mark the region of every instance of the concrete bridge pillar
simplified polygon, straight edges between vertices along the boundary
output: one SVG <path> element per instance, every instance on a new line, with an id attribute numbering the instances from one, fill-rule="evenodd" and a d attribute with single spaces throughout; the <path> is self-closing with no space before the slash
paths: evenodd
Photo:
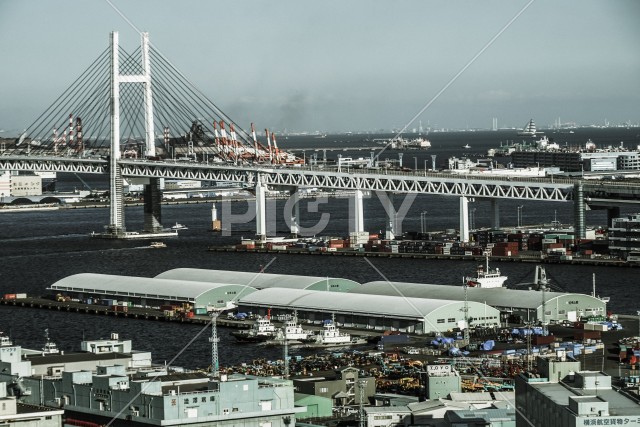
<path id="1" fill-rule="evenodd" d="M 290 233 L 292 238 L 297 238 L 299 233 L 300 206 L 298 188 L 294 188 L 290 193 L 290 196 L 292 200 L 292 208 L 290 228 Z"/>
<path id="2" fill-rule="evenodd" d="M 491 199 L 491 225 L 493 229 L 497 229 L 500 228 L 500 209 L 499 200 L 494 198 L 495 199 Z"/>
<path id="3" fill-rule="evenodd" d="M 364 223 L 363 200 L 363 191 L 358 189 L 354 193 L 354 197 L 350 200 L 352 200 L 352 204 L 350 207 L 350 212 L 353 216 L 353 220 L 352 225 L 353 229 L 350 231 L 353 233 L 362 233 L 364 230 Z"/>
<path id="4" fill-rule="evenodd" d="M 607 207 L 607 226 L 610 227 L 614 224 L 612 222 L 614 218 L 619 218 L 620 216 L 620 207 Z"/>
<path id="5" fill-rule="evenodd" d="M 161 204 L 162 194 L 160 188 L 160 178 L 150 178 L 149 183 L 144 185 L 144 231 L 152 233 L 160 232 L 164 229 L 161 223 Z"/>
<path id="6" fill-rule="evenodd" d="M 382 198 L 381 200 L 384 205 L 385 212 L 387 213 L 387 220 L 385 238 L 389 240 L 395 239 L 396 229 L 396 211 L 393 202 L 393 198 L 394 194 L 390 192 L 386 192 L 387 197 Z"/>
<path id="7" fill-rule="evenodd" d="M 255 197 L 256 226 L 256 239 L 260 242 L 265 242 L 267 237 L 266 222 L 266 210 L 267 206 L 266 199 L 266 186 L 262 182 L 260 174 L 257 174 L 256 178 Z"/>
<path id="8" fill-rule="evenodd" d="M 460 242 L 469 242 L 469 220 L 468 205 L 469 201 L 466 196 L 461 196 L 460 199 L 460 228 L 459 226 L 460 232 L 460 236 L 459 238 Z"/>

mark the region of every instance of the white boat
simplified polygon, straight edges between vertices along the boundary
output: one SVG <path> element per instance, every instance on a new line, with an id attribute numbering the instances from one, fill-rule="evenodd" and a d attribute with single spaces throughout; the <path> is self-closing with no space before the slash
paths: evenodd
<path id="1" fill-rule="evenodd" d="M 241 342 L 263 342 L 275 338 L 276 334 L 276 329 L 270 320 L 270 315 L 265 317 L 262 317 L 256 320 L 251 329 L 231 332 L 231 335 Z"/>
<path id="2" fill-rule="evenodd" d="M 351 335 L 347 333 L 343 333 L 336 327 L 334 319 L 325 321 L 323 329 L 319 334 L 310 336 L 305 342 L 313 346 L 330 346 L 353 345 Z"/>
<path id="3" fill-rule="evenodd" d="M 46 341 L 42 349 L 42 355 L 48 355 L 59 354 L 61 353 L 56 344 L 50 340 L 48 332 L 48 329 L 45 329 L 45 333 Z"/>
<path id="4" fill-rule="evenodd" d="M 478 265 L 475 276 L 465 276 L 463 280 L 463 284 L 470 287 L 487 288 L 502 288 L 504 283 L 508 277 L 501 275 L 499 268 L 494 269 L 490 269 L 488 262 L 490 256 L 486 255 L 485 258 L 485 264 Z"/>
<path id="5" fill-rule="evenodd" d="M 534 137 L 539 134 L 540 134 L 544 133 L 536 130 L 536 126 L 532 118 L 530 121 L 524 126 L 522 130 L 518 132 L 519 137 L 520 136 L 529 136 Z"/>
<path id="6" fill-rule="evenodd" d="M 466 144 L 461 148 L 467 149 L 470 149 L 471 147 L 468 143 Z"/>
<path id="7" fill-rule="evenodd" d="M 184 225 L 177 222 L 171 228 L 171 229 L 176 230 L 184 230 L 188 229 L 188 227 Z"/>
<path id="8" fill-rule="evenodd" d="M 309 338 L 313 333 L 312 331 L 303 329 L 301 325 L 297 321 L 296 316 L 292 319 L 287 321 L 284 326 L 280 331 L 283 339 L 291 341 L 303 341 Z"/>
<path id="9" fill-rule="evenodd" d="M 168 246 L 163 242 L 151 242 L 149 246 L 151 248 L 165 248 Z"/>
<path id="10" fill-rule="evenodd" d="M 0 332 L 0 347 L 3 347 L 12 346 L 13 344 L 9 337 L 4 335 L 4 333 L 2 332 Z"/>

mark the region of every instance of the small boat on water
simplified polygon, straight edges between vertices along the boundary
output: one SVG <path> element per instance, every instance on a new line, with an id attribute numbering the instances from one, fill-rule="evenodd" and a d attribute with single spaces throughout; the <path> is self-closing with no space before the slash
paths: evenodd
<path id="1" fill-rule="evenodd" d="M 151 248 L 165 248 L 168 246 L 163 242 L 159 242 L 155 241 L 157 242 L 151 242 L 149 246 Z"/>
<path id="2" fill-rule="evenodd" d="M 13 344 L 9 337 L 5 335 L 4 334 L 4 333 L 0 331 L 0 347 L 3 347 L 12 346 Z"/>
<path id="3" fill-rule="evenodd" d="M 188 227 L 184 225 L 177 222 L 176 221 L 175 225 L 171 226 L 171 229 L 176 230 L 187 230 L 188 228 Z"/>
<path id="4" fill-rule="evenodd" d="M 276 327 L 271 323 L 270 316 L 266 317 L 263 317 L 256 320 L 251 329 L 235 331 L 231 332 L 231 334 L 238 342 L 249 343 L 263 342 L 276 338 Z"/>
<path id="5" fill-rule="evenodd" d="M 42 354 L 43 356 L 48 355 L 61 354 L 61 353 L 57 346 L 54 342 L 50 340 L 49 336 L 48 329 L 45 329 L 45 333 L 46 341 L 42 349 Z"/>
<path id="6" fill-rule="evenodd" d="M 354 345 L 360 345 L 367 344 L 367 340 L 363 338 L 356 338 L 347 333 L 340 332 L 335 323 L 335 321 L 332 317 L 332 320 L 327 320 L 323 326 L 323 330 L 319 333 L 315 335 L 312 335 L 304 341 L 305 347 L 315 348 L 316 347 L 320 348 L 323 347 L 338 347 Z"/>
<path id="7" fill-rule="evenodd" d="M 274 338 L 266 342 L 266 344 L 273 345 L 283 345 L 286 340 L 291 345 L 301 344 L 314 335 L 313 331 L 304 329 L 298 322 L 297 316 L 295 314 L 294 317 L 286 321 L 283 327 L 278 329 L 277 330 Z"/>
<path id="8" fill-rule="evenodd" d="M 466 144 L 461 148 L 467 149 L 470 149 L 471 147 L 468 143 Z"/>
<path id="9" fill-rule="evenodd" d="M 485 258 L 485 264 L 479 264 L 477 268 L 475 276 L 465 276 L 463 279 L 463 284 L 470 287 L 487 288 L 499 288 L 503 287 L 504 283 L 508 278 L 507 276 L 503 276 L 498 268 L 494 269 L 490 269 L 488 261 L 490 256 L 486 255 Z"/>

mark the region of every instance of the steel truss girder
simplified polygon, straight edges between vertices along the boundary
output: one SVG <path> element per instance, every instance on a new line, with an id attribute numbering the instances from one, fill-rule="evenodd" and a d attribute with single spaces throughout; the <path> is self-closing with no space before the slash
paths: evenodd
<path id="1" fill-rule="evenodd" d="M 306 187 L 316 187 L 326 189 L 377 191 L 400 193 L 410 193 L 487 198 L 520 199 L 554 201 L 572 201 L 573 182 L 556 183 L 513 178 L 507 181 L 476 178 L 381 174 L 314 171 L 301 168 L 280 168 L 267 167 L 212 165 L 131 160 L 119 160 L 123 176 L 134 177 L 151 177 L 195 180 L 240 182 L 246 185 L 254 185 L 256 174 L 261 174 L 263 184 L 270 186 Z M 104 159 L 80 159 L 49 157 L 0 157 L 0 170 L 24 170 L 106 174 L 109 166 Z"/>
<path id="2" fill-rule="evenodd" d="M 105 174 L 107 171 L 107 161 L 99 159 L 78 159 L 55 157 L 38 157 L 34 156 L 24 157 L 0 157 L 0 170 L 36 171 L 65 172 L 78 173 Z"/>

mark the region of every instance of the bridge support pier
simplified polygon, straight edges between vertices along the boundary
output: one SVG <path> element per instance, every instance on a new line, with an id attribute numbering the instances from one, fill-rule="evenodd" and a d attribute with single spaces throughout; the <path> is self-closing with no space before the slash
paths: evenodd
<path id="1" fill-rule="evenodd" d="M 388 191 L 386 194 L 387 197 L 381 199 L 384 209 L 387 214 L 387 222 L 386 226 L 385 239 L 391 240 L 395 239 L 396 227 L 396 211 L 393 202 L 393 198 L 394 194 Z"/>
<path id="2" fill-rule="evenodd" d="M 493 229 L 497 229 L 500 228 L 500 209 L 499 200 L 497 199 L 491 199 L 491 225 Z"/>
<path id="3" fill-rule="evenodd" d="M 151 233 L 161 232 L 163 229 L 161 222 L 161 199 L 162 197 L 160 189 L 160 178 L 150 178 L 149 183 L 144 185 L 144 231 Z"/>
<path id="4" fill-rule="evenodd" d="M 579 182 L 574 185 L 573 193 L 574 213 L 574 233 L 575 239 L 586 239 L 585 211 L 587 207 L 584 198 L 584 191 L 582 183 L 583 182 Z"/>
<path id="5" fill-rule="evenodd" d="M 459 238 L 460 242 L 469 242 L 469 218 L 468 205 L 469 201 L 466 196 L 460 196 L 460 227 Z"/>
<path id="6" fill-rule="evenodd" d="M 256 227 L 256 240 L 261 243 L 266 242 L 267 233 L 266 226 L 266 209 L 267 205 L 266 196 L 266 186 L 262 182 L 260 174 L 256 174 L 255 199 Z"/>
<path id="7" fill-rule="evenodd" d="M 607 226 L 610 227 L 614 224 L 612 222 L 614 218 L 619 218 L 620 216 L 620 207 L 607 207 Z"/>
<path id="8" fill-rule="evenodd" d="M 299 233 L 299 228 L 300 208 L 298 188 L 294 188 L 290 193 L 290 196 L 292 200 L 292 210 L 290 228 L 290 234 L 292 238 L 297 238 Z"/>
<path id="9" fill-rule="evenodd" d="M 363 200 L 363 191 L 358 189 L 354 191 L 354 196 L 351 200 L 350 207 L 350 214 L 354 215 L 353 216 L 351 233 L 360 233 L 364 232 L 364 223 Z"/>

